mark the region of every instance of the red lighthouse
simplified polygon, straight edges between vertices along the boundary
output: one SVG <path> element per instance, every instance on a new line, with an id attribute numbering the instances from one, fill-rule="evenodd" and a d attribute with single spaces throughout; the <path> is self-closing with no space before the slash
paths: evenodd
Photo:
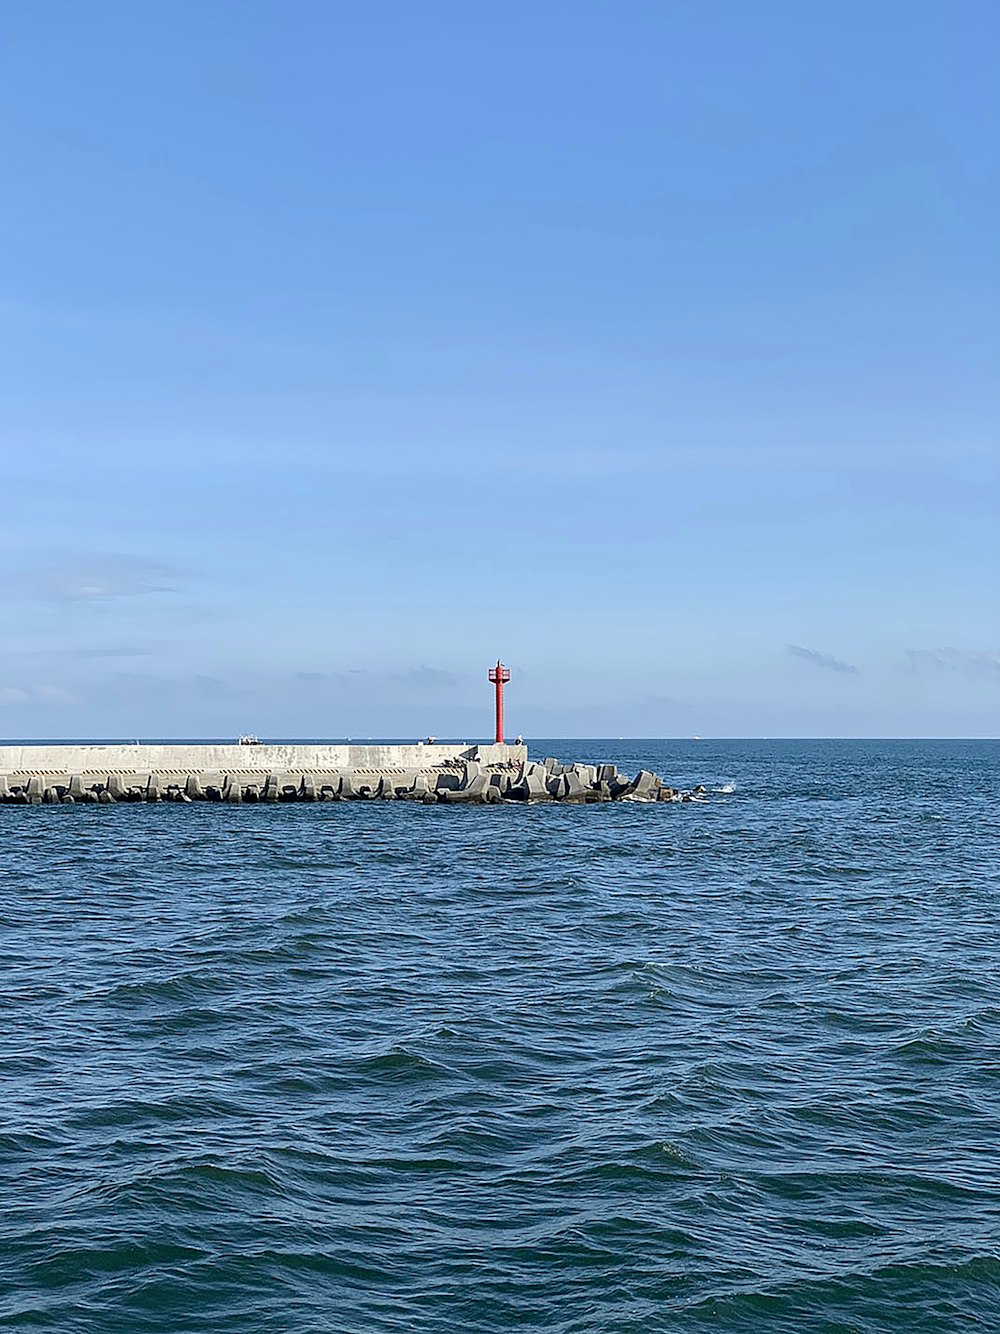
<path id="1" fill-rule="evenodd" d="M 504 738 L 503 694 L 504 685 L 510 680 L 510 670 L 498 659 L 496 667 L 489 669 L 488 678 L 495 686 L 495 740 L 497 744 L 503 744 Z"/>

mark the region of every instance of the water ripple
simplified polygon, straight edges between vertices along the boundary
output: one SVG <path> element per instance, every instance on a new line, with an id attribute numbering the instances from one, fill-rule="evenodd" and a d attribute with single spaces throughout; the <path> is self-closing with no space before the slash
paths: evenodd
<path id="1" fill-rule="evenodd" d="M 455 809 L 423 806 L 0 808 L 0 1203 L 0 1328 L 79 1332 L 429 1331 L 759 1331 L 872 1334 L 996 1329 L 1000 1297 L 1000 971 L 998 746 L 991 743 L 590 743 L 554 749 L 661 771 L 680 786 L 709 788 L 704 806 Z"/>

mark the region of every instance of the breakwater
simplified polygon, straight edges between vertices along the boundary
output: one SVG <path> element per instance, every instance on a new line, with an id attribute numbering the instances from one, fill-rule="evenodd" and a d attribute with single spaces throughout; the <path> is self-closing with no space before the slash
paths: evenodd
<path id="1" fill-rule="evenodd" d="M 591 803 L 617 800 L 648 801 L 696 799 L 697 793 L 681 792 L 647 769 L 625 776 L 612 764 L 562 763 L 552 758 L 532 762 L 524 745 L 370 744 L 366 745 L 284 744 L 224 745 L 204 744 L 0 746 L 0 802 L 7 804 L 113 804 L 118 802 L 213 801 L 232 803 L 359 800 L 488 803 L 511 801 Z"/>

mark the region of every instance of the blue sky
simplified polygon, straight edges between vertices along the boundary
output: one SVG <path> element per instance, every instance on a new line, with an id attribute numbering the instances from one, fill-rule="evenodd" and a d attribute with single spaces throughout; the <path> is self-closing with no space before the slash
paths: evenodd
<path id="1" fill-rule="evenodd" d="M 507 722 L 528 736 L 996 736 L 1000 699 L 1000 489 L 998 483 L 997 7 L 990 2 L 729 0 L 474 4 L 433 0 L 10 0 L 0 18 L 0 165 L 7 190 L 0 216 L 0 449 L 5 518 L 0 532 L 0 737 L 487 734 L 491 722 L 486 667 L 500 654 L 513 666 Z"/>

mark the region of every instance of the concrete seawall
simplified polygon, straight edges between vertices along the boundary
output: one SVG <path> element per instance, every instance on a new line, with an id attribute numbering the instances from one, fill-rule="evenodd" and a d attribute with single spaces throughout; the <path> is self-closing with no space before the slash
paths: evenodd
<path id="1" fill-rule="evenodd" d="M 395 744 L 259 744 L 253 745 L 194 743 L 134 744 L 80 744 L 0 746 L 0 773 L 74 773 L 179 771 L 234 770 L 249 773 L 266 773 L 277 769 L 312 770 L 334 770 L 356 768 L 425 769 L 469 759 L 478 759 L 481 763 L 522 762 L 527 759 L 527 748 L 522 745 L 469 745 L 465 743 L 399 745 Z"/>
<path id="2" fill-rule="evenodd" d="M 440 802 L 564 801 L 579 804 L 615 800 L 653 801 L 693 799 L 693 794 L 676 792 L 647 770 L 631 778 L 619 774 L 613 765 L 562 764 L 553 759 L 532 762 L 524 745 L 454 745 L 201 744 L 0 746 L 0 802 L 7 804 L 112 804 L 125 801 L 221 801 L 230 803 L 370 799 Z"/>

